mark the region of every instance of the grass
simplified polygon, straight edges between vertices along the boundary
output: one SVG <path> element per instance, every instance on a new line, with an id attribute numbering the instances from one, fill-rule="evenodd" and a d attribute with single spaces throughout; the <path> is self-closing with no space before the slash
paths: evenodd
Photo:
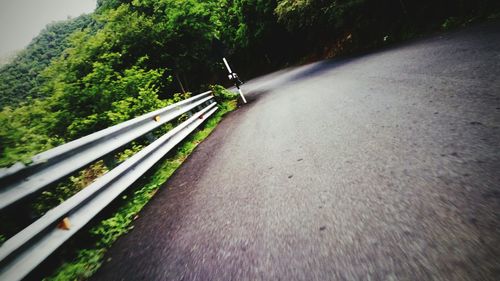
<path id="1" fill-rule="evenodd" d="M 227 100 L 219 101 L 219 108 L 212 117 L 207 120 L 203 129 L 196 132 L 182 143 L 178 148 L 175 156 L 162 160 L 154 166 L 145 180 L 140 181 L 132 186 L 130 190 L 135 190 L 132 194 L 123 196 L 122 201 L 116 212 L 107 218 L 101 221 L 90 229 L 90 233 L 96 242 L 93 246 L 82 249 L 77 249 L 74 255 L 74 259 L 63 264 L 50 276 L 42 280 L 85 280 L 92 276 L 98 269 L 102 265 L 105 253 L 119 237 L 125 234 L 134 227 L 132 223 L 142 209 L 154 195 L 157 191 L 181 165 L 194 150 L 198 144 L 208 137 L 222 119 L 224 115 L 236 109 L 237 105 L 234 94 L 228 101 L 229 92 L 223 92 L 222 97 Z"/>

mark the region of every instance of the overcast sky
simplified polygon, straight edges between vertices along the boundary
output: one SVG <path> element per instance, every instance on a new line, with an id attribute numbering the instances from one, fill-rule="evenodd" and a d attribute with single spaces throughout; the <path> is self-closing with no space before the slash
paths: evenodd
<path id="1" fill-rule="evenodd" d="M 12 51 L 19 50 L 28 45 L 32 38 L 36 36 L 49 22 L 67 19 L 68 16 L 72 17 L 76 17 L 84 13 L 90 13 L 96 8 L 96 0 L 0 0 L 0 56 L 11 53 Z"/>

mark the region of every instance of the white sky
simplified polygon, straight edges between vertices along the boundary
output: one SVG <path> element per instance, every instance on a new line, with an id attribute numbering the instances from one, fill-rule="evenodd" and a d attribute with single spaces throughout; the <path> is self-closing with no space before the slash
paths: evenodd
<path id="1" fill-rule="evenodd" d="M 56 21 L 67 19 L 68 16 L 72 17 L 76 17 L 84 13 L 90 13 L 96 8 L 96 0 L 0 0 L 0 56 L 8 54 L 16 50 L 19 50 L 27 46 L 32 39 L 49 23 Z"/>

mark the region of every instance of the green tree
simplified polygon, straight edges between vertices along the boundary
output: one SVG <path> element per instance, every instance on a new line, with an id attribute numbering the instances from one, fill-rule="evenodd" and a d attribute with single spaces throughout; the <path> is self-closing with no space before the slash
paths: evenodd
<path id="1" fill-rule="evenodd" d="M 69 45 L 69 37 L 73 32 L 87 28 L 91 29 L 95 29 L 94 22 L 90 15 L 83 15 L 76 18 L 50 24 L 36 37 L 32 41 L 26 48 L 18 54 L 12 62 L 0 68 L 0 109 L 7 105 L 15 106 L 22 102 L 35 98 L 45 97 L 39 90 L 39 87 L 44 81 L 40 74 L 50 63 L 54 59 L 58 57 Z"/>

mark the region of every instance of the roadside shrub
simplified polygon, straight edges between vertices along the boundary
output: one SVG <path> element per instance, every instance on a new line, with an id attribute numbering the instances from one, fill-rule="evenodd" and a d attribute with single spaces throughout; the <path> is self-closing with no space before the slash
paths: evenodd
<path id="1" fill-rule="evenodd" d="M 219 103 L 237 98 L 237 94 L 233 93 L 235 92 L 230 91 L 223 87 L 219 85 L 211 85 L 210 88 L 214 96 Z"/>

